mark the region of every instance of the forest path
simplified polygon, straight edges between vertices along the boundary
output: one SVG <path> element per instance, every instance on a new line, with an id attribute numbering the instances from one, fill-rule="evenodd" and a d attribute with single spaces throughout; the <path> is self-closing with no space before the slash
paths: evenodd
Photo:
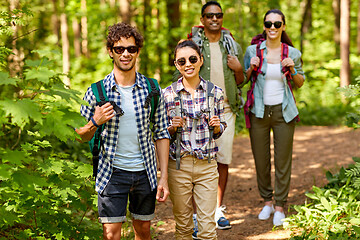
<path id="1" fill-rule="evenodd" d="M 288 201 L 288 205 L 303 204 L 305 199 L 305 192 L 311 190 L 313 185 L 322 186 L 327 183 L 325 173 L 329 170 L 334 174 L 341 166 L 345 166 L 353 162 L 352 157 L 356 156 L 360 157 L 360 132 L 349 128 L 343 127 L 297 126 L 295 131 L 293 157 L 292 174 L 292 179 Z M 232 227 L 230 230 L 217 230 L 219 240 L 256 240 L 289 239 L 291 232 L 280 228 L 273 229 L 272 218 L 266 221 L 261 221 L 256 218 L 264 203 L 258 193 L 254 163 L 250 145 L 249 137 L 245 136 L 240 136 L 235 138 L 233 149 L 233 161 L 230 166 L 229 171 L 229 179 L 224 201 L 227 208 L 226 216 L 231 223 Z M 152 222 L 157 236 L 153 239 L 162 240 L 174 240 L 175 223 L 172 211 L 172 204 L 170 198 L 164 203 L 158 203 L 156 207 L 156 217 Z M 273 161 L 272 163 L 272 177 L 274 177 Z M 164 223 L 157 226 L 160 220 Z"/>

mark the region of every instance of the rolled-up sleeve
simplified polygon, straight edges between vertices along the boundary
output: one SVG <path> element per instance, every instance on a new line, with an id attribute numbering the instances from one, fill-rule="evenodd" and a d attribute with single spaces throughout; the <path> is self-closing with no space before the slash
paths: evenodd
<path id="1" fill-rule="evenodd" d="M 162 92 L 160 88 L 160 96 L 159 101 L 154 117 L 154 133 L 153 137 L 154 141 L 159 140 L 157 139 L 162 139 L 166 138 L 170 139 L 170 135 L 167 129 L 169 124 L 167 115 L 165 105 L 164 97 Z"/>

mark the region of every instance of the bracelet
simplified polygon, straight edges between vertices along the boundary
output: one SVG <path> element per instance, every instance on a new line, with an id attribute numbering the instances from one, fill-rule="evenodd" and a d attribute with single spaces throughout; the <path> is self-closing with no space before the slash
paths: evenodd
<path id="1" fill-rule="evenodd" d="M 93 125 L 97 127 L 98 129 L 100 127 L 95 121 L 93 118 L 92 116 L 90 120 L 92 121 Z"/>
<path id="2" fill-rule="evenodd" d="M 294 68 L 295 72 L 290 74 L 292 75 L 291 76 L 297 75 L 298 73 L 296 69 L 297 68 Z"/>

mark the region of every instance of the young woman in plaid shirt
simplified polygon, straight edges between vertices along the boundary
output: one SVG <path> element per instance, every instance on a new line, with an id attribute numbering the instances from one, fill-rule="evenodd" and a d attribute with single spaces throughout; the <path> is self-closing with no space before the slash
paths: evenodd
<path id="1" fill-rule="evenodd" d="M 220 87 L 214 86 L 213 91 L 213 101 L 208 108 L 207 91 L 207 82 L 199 76 L 199 70 L 203 63 L 203 59 L 197 45 L 191 40 L 179 41 L 174 53 L 175 65 L 182 75 L 175 84 L 166 88 L 164 91 L 165 107 L 170 121 L 169 134 L 175 137 L 178 126 L 182 128 L 180 150 L 180 169 L 176 169 L 176 142 L 172 143 L 170 147 L 170 157 L 168 171 L 168 178 L 170 195 L 173 205 L 173 211 L 176 222 L 176 239 L 192 239 L 193 227 L 192 216 L 193 212 L 192 199 L 194 199 L 197 209 L 199 231 L 197 236 L 201 239 L 217 239 L 216 232 L 215 213 L 217 198 L 218 175 L 215 155 L 218 149 L 214 140 L 220 137 L 226 127 L 224 120 L 224 101 L 223 92 Z M 179 104 L 175 98 L 180 97 L 182 114 L 179 114 Z M 214 127 L 213 138 L 210 137 L 209 125 Z M 210 107 L 212 113 L 209 120 L 209 109 Z"/>

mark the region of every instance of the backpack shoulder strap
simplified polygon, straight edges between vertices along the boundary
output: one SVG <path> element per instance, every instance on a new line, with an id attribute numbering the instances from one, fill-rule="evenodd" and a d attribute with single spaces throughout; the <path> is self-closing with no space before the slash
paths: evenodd
<path id="1" fill-rule="evenodd" d="M 92 83 L 91 86 L 93 92 L 96 98 L 97 105 L 99 105 L 99 103 L 105 102 L 109 101 L 106 93 L 104 85 L 103 80 L 101 80 L 95 83 Z"/>
<path id="2" fill-rule="evenodd" d="M 171 88 L 175 96 L 174 98 L 175 106 L 175 112 L 176 116 L 181 116 L 182 112 L 182 104 L 180 94 L 179 95 L 176 91 L 177 87 L 177 81 L 171 84 Z"/>
<path id="3" fill-rule="evenodd" d="M 151 106 L 151 110 L 150 119 L 153 120 L 155 115 L 156 109 L 158 105 L 160 94 L 159 85 L 157 81 L 155 79 L 146 77 L 146 81 L 149 92 L 148 96 L 146 98 L 144 106 L 146 108 L 148 108 L 150 104 Z"/>
<path id="4" fill-rule="evenodd" d="M 208 110 L 211 112 L 209 112 L 212 116 L 214 113 L 214 90 L 215 86 L 212 82 L 208 81 L 205 82 L 207 82 L 206 87 L 206 98 Z M 213 100 L 210 100 L 211 99 Z"/>

